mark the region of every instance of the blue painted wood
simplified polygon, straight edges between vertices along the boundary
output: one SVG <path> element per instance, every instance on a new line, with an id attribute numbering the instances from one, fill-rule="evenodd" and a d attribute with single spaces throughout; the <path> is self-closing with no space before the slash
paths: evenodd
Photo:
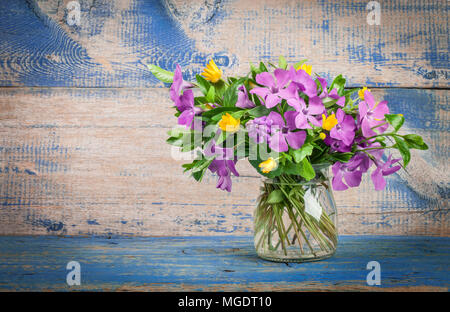
<path id="1" fill-rule="evenodd" d="M 256 291 L 297 290 L 434 290 L 447 291 L 450 284 L 449 262 L 450 258 L 450 238 L 383 236 L 341 236 L 337 252 L 333 258 L 313 263 L 295 264 L 274 263 L 259 259 L 254 252 L 252 237 L 245 236 L 219 237 L 188 237 L 118 238 L 84 237 L 26 236 L 17 237 L 5 236 L 0 238 L 0 291 L 19 291 L 53 290 L 57 291 L 86 290 L 102 291 L 113 290 L 175 291 L 180 290 L 194 291 L 215 290 L 235 291 L 250 290 Z M 78 261 L 81 266 L 81 285 L 69 287 L 66 283 L 66 266 L 69 261 Z M 378 261 L 381 266 L 381 286 L 367 286 L 366 279 L 368 272 L 366 266 L 369 261 Z"/>
<path id="2" fill-rule="evenodd" d="M 399 86 L 435 86 L 448 87 L 449 64 L 448 57 L 448 22 L 442 14 L 449 9 L 445 1 L 382 1 L 382 25 L 370 26 L 366 23 L 368 1 L 272 1 L 257 4 L 252 1 L 210 1 L 206 7 L 203 0 L 188 5 L 170 0 L 137 0 L 95 1 L 79 0 L 81 11 L 80 25 L 69 26 L 67 22 L 68 11 L 66 2 L 54 0 L 1 0 L 0 5 L 1 16 L 0 25 L 0 86 L 144 87 L 155 86 L 158 82 L 142 64 L 155 63 L 168 70 L 174 70 L 176 62 L 185 67 L 189 78 L 200 72 L 207 59 L 214 58 L 225 70 L 247 72 L 249 60 L 275 61 L 281 53 L 294 63 L 305 56 L 315 65 L 314 70 L 328 78 L 341 72 L 349 78 L 349 86 L 369 85 L 382 87 Z"/>

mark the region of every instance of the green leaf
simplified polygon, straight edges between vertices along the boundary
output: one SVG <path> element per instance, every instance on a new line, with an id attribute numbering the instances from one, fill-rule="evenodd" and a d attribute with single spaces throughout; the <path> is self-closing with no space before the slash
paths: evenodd
<path id="1" fill-rule="evenodd" d="M 275 204 L 280 203 L 284 200 L 284 196 L 281 190 L 279 189 L 275 189 L 277 190 L 273 190 L 269 195 L 267 201 L 267 203 L 271 204 Z"/>
<path id="2" fill-rule="evenodd" d="M 210 159 L 203 159 L 198 162 L 192 169 L 192 172 L 197 172 L 202 170 L 206 168 L 210 165 L 214 158 L 214 157 Z"/>
<path id="3" fill-rule="evenodd" d="M 346 79 L 341 76 L 343 75 L 338 75 L 333 81 L 328 90 L 329 92 L 335 88 L 336 88 L 339 95 L 342 96 L 344 95 L 344 91 Z"/>
<path id="4" fill-rule="evenodd" d="M 201 76 L 197 74 L 196 77 L 197 84 L 201 92 L 205 95 L 207 95 L 208 90 L 209 90 L 211 85 L 206 79 Z"/>
<path id="5" fill-rule="evenodd" d="M 159 67 L 155 65 L 151 64 L 147 64 L 147 66 L 152 74 L 158 79 L 163 82 L 168 83 L 172 83 L 174 74 L 173 72 L 170 72 Z"/>
<path id="6" fill-rule="evenodd" d="M 394 136 L 394 140 L 396 141 L 396 147 L 399 151 L 402 157 L 404 165 L 405 168 L 409 162 L 411 157 L 409 149 L 408 144 L 398 136 Z"/>
<path id="7" fill-rule="evenodd" d="M 353 156 L 353 153 L 348 152 L 346 153 L 333 153 L 328 156 L 332 159 L 345 163 L 349 161 Z"/>
<path id="8" fill-rule="evenodd" d="M 282 56 L 280 54 L 279 58 L 278 65 L 279 68 L 286 69 L 287 67 L 287 63 L 286 59 Z"/>
<path id="9" fill-rule="evenodd" d="M 214 86 L 211 86 L 207 94 L 206 95 L 206 99 L 208 103 L 215 103 L 215 90 Z"/>
<path id="10" fill-rule="evenodd" d="M 292 175 L 301 175 L 301 172 L 302 164 L 298 164 L 289 161 L 283 168 L 284 173 Z"/>
<path id="11" fill-rule="evenodd" d="M 297 71 L 297 67 L 298 68 L 309 60 L 306 59 L 304 59 L 294 64 L 294 67 Z"/>
<path id="12" fill-rule="evenodd" d="M 259 67 L 260 72 L 268 72 L 268 70 L 264 63 L 262 62 L 260 62 Z"/>
<path id="13" fill-rule="evenodd" d="M 427 144 L 424 142 L 421 136 L 414 134 L 407 134 L 409 135 L 404 135 L 403 138 L 407 144 L 409 148 L 417 149 L 422 150 L 427 150 L 428 148 Z"/>
<path id="14" fill-rule="evenodd" d="M 266 108 L 267 107 L 260 105 L 262 106 L 258 106 L 249 110 L 248 111 L 249 115 L 253 117 L 259 117 L 268 115 L 270 112 L 270 110 Z"/>
<path id="15" fill-rule="evenodd" d="M 327 108 L 328 108 L 334 105 L 338 101 L 337 99 L 327 98 L 323 101 L 324 106 Z"/>
<path id="16" fill-rule="evenodd" d="M 165 141 L 169 144 L 174 146 L 181 147 L 183 144 L 183 140 L 180 138 L 174 137 L 170 137 Z"/>
<path id="17" fill-rule="evenodd" d="M 314 147 L 314 146 L 308 143 L 306 144 L 304 144 L 300 149 L 292 151 L 291 153 L 294 158 L 294 160 L 296 163 L 300 163 L 306 156 L 310 156 L 312 154 Z"/>
<path id="18" fill-rule="evenodd" d="M 221 116 L 223 112 L 232 112 L 236 111 L 241 110 L 241 108 L 235 107 L 218 107 L 204 112 L 203 111 L 202 116 L 210 118 L 218 114 Z"/>
<path id="19" fill-rule="evenodd" d="M 192 130 L 188 129 L 187 129 L 184 127 L 177 127 L 172 129 L 171 128 L 168 132 L 167 130 L 167 134 L 171 137 L 179 138 L 183 136 L 184 135 L 193 133 L 192 132 Z"/>
<path id="20" fill-rule="evenodd" d="M 398 114 L 385 114 L 385 119 L 392 125 L 396 132 L 400 129 L 404 122 L 404 117 Z"/>
<path id="21" fill-rule="evenodd" d="M 359 88 L 352 88 L 354 89 L 349 89 L 344 91 L 343 95 L 345 96 L 349 96 L 353 94 L 359 90 L 361 89 Z"/>
<path id="22" fill-rule="evenodd" d="M 308 181 L 314 178 L 316 174 L 315 173 L 314 169 L 311 164 L 308 160 L 307 158 L 304 158 L 301 164 L 302 164 L 300 172 L 300 175 Z"/>
<path id="23" fill-rule="evenodd" d="M 223 106 L 226 107 L 234 107 L 236 103 L 238 98 L 237 89 L 239 85 L 242 85 L 246 78 L 241 78 L 228 87 L 224 93 L 223 102 Z"/>

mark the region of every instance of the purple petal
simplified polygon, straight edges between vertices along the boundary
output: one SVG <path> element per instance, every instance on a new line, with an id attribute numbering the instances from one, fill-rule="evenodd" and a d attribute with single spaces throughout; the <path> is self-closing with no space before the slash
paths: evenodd
<path id="1" fill-rule="evenodd" d="M 303 92 L 310 97 L 317 96 L 317 87 L 316 83 L 305 71 L 301 70 L 299 70 L 296 75 L 294 79 L 294 81 L 301 84 L 305 89 Z"/>
<path id="2" fill-rule="evenodd" d="M 281 98 L 278 95 L 274 94 L 268 94 L 265 101 L 265 105 L 267 108 L 271 108 L 275 106 L 279 103 L 281 102 Z"/>
<path id="3" fill-rule="evenodd" d="M 251 90 L 250 89 L 250 93 L 255 94 L 263 99 L 270 93 L 270 90 L 264 87 L 256 87 Z"/>
<path id="4" fill-rule="evenodd" d="M 371 108 L 373 108 L 375 104 L 375 100 L 374 100 L 373 96 L 370 91 L 366 90 L 364 93 L 364 100 L 368 105 Z"/>
<path id="5" fill-rule="evenodd" d="M 239 173 L 237 171 L 235 167 L 235 161 L 233 160 L 227 160 L 226 162 L 227 166 L 232 173 L 236 176 L 239 176 Z"/>
<path id="6" fill-rule="evenodd" d="M 300 111 L 307 106 L 302 98 L 296 99 L 297 98 L 292 98 L 287 100 L 287 104 L 294 108 L 296 111 Z"/>
<path id="7" fill-rule="evenodd" d="M 294 149 L 299 149 L 304 143 L 306 137 L 306 133 L 307 132 L 303 131 L 292 132 L 291 131 L 287 133 L 286 138 L 289 145 L 290 146 Z"/>
<path id="8" fill-rule="evenodd" d="M 293 98 L 298 98 L 298 85 L 295 83 L 290 83 L 288 87 L 283 89 L 279 90 L 278 95 L 282 98 L 287 100 Z"/>
<path id="9" fill-rule="evenodd" d="M 267 72 L 263 72 L 255 76 L 257 84 L 263 85 L 270 88 L 276 86 L 275 83 L 273 76 L 269 73 Z"/>
<path id="10" fill-rule="evenodd" d="M 267 117 L 267 121 L 270 121 L 271 123 L 270 125 L 271 127 L 276 126 L 281 129 L 281 128 L 285 126 L 285 123 L 282 117 L 279 113 L 275 112 L 270 112 L 268 116 Z"/>
<path id="11" fill-rule="evenodd" d="M 340 97 L 336 103 L 338 106 L 344 107 L 345 105 L 345 96 L 341 97 Z"/>
<path id="12" fill-rule="evenodd" d="M 361 127 L 364 137 L 370 137 L 376 135 L 376 133 L 370 128 L 372 127 L 369 121 L 365 118 L 364 118 L 361 123 Z"/>
<path id="13" fill-rule="evenodd" d="M 321 114 L 324 112 L 325 108 L 320 97 L 316 96 L 312 97 L 309 100 L 308 112 L 313 115 L 316 115 Z"/>
<path id="14" fill-rule="evenodd" d="M 359 103 L 358 107 L 360 119 L 361 121 L 367 114 L 368 108 L 368 104 L 364 101 L 363 101 Z"/>
<path id="15" fill-rule="evenodd" d="M 383 101 L 379 103 L 373 111 L 372 119 L 373 118 L 380 119 L 384 119 L 384 115 L 387 114 L 389 114 L 389 109 L 387 105 L 387 101 Z"/>
<path id="16" fill-rule="evenodd" d="M 279 88 L 283 88 L 291 78 L 291 75 L 289 71 L 282 69 L 275 69 L 274 74 L 277 81 L 277 85 Z"/>
<path id="17" fill-rule="evenodd" d="M 284 115 L 286 122 L 286 126 L 291 130 L 292 130 L 296 129 L 295 120 L 298 113 L 299 112 L 293 111 L 286 111 Z"/>
<path id="18" fill-rule="evenodd" d="M 391 175 L 392 174 L 396 172 L 401 169 L 401 166 L 396 166 L 389 168 L 385 170 L 383 170 L 383 176 Z"/>
<path id="19" fill-rule="evenodd" d="M 320 127 L 322 126 L 322 122 L 317 119 L 316 117 L 309 115 L 308 118 L 309 122 L 310 122 L 315 126 Z"/>
<path id="20" fill-rule="evenodd" d="M 384 179 L 380 168 L 378 168 L 372 172 L 371 177 L 372 180 L 375 187 L 375 190 L 379 191 L 384 189 L 386 185 L 386 180 Z"/>
<path id="21" fill-rule="evenodd" d="M 298 129 L 311 129 L 312 127 L 308 124 L 308 120 L 307 116 L 300 112 L 301 113 L 298 113 L 295 119 L 295 124 Z"/>
<path id="22" fill-rule="evenodd" d="M 287 144 L 284 136 L 281 132 L 280 130 L 273 135 L 271 137 L 269 145 L 271 149 L 272 149 L 277 152 L 284 152 L 288 151 L 288 144 Z"/>
<path id="23" fill-rule="evenodd" d="M 348 186 L 352 187 L 356 187 L 360 185 L 362 176 L 362 172 L 360 171 L 354 171 L 352 172 L 345 172 L 343 175 L 346 182 Z"/>
<path id="24" fill-rule="evenodd" d="M 343 183 L 342 178 L 342 173 L 341 171 L 337 171 L 334 176 L 332 180 L 332 185 L 334 190 L 340 191 L 343 190 L 347 190 L 348 188 L 348 186 Z"/>
<path id="25" fill-rule="evenodd" d="M 186 127 L 190 127 L 194 117 L 194 112 L 191 110 L 184 110 L 180 115 L 178 119 L 178 124 L 181 125 L 185 125 Z"/>

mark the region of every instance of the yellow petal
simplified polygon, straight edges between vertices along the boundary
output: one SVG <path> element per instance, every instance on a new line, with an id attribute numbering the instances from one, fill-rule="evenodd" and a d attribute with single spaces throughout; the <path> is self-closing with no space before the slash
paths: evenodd
<path id="1" fill-rule="evenodd" d="M 361 100 L 364 100 L 364 92 L 366 91 L 370 91 L 368 92 L 372 91 L 366 87 L 364 87 L 358 91 L 358 95 Z"/>
<path id="2" fill-rule="evenodd" d="M 224 114 L 226 115 L 223 115 L 221 120 L 218 124 L 221 130 L 228 132 L 233 133 L 238 131 L 240 126 L 240 119 L 236 119 L 233 117 L 228 113 Z"/>
<path id="3" fill-rule="evenodd" d="M 336 126 L 338 122 L 335 116 L 335 114 L 333 114 L 327 117 L 326 118 L 324 114 L 322 114 L 322 128 L 329 131 L 335 126 Z"/>
<path id="4" fill-rule="evenodd" d="M 211 82 L 215 83 L 220 80 L 220 79 L 222 75 L 222 70 L 219 69 L 216 65 L 213 60 L 209 60 L 211 61 L 205 66 L 204 71 L 201 75 L 207 80 L 211 81 Z"/>
<path id="5" fill-rule="evenodd" d="M 275 160 L 271 157 L 270 157 L 265 161 L 260 163 L 259 166 L 259 167 L 263 173 L 268 173 L 275 169 L 277 166 L 277 164 Z"/>

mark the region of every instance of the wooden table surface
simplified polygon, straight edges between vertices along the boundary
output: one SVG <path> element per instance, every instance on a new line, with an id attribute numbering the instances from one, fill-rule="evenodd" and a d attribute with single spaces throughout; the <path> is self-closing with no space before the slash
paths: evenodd
<path id="1" fill-rule="evenodd" d="M 256 256 L 251 236 L 178 237 L 116 238 L 33 236 L 0 237 L 0 291 L 73 291 L 77 290 L 100 291 L 309 291 L 361 291 L 447 291 L 450 284 L 450 238 L 428 237 L 376 236 L 340 236 L 339 246 L 334 257 L 323 261 L 307 263 L 276 263 L 263 260 Z M 381 270 L 381 286 L 367 286 L 366 277 L 369 272 L 366 268 L 368 261 L 379 261 Z M 79 261 L 81 270 L 81 286 L 67 286 L 66 276 L 70 271 L 65 268 L 69 261 Z"/>

